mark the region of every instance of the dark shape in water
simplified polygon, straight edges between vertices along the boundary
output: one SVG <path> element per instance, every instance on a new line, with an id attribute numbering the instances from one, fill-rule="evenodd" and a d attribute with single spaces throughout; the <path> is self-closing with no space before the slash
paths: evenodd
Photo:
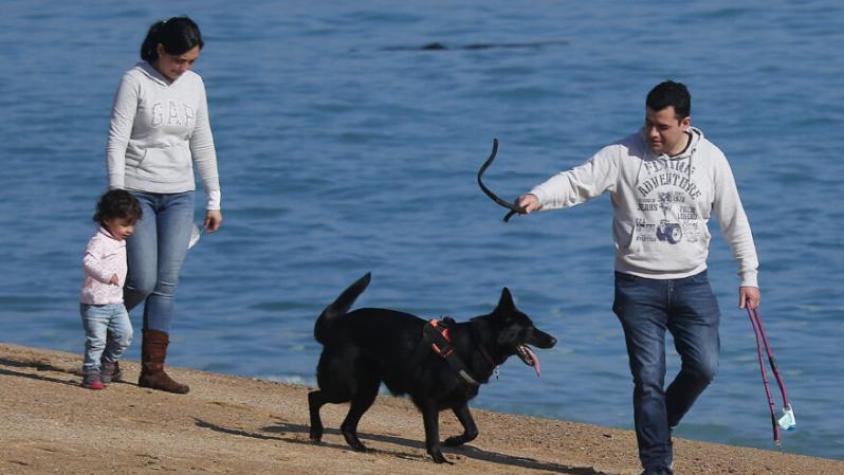
<path id="1" fill-rule="evenodd" d="M 396 46 L 382 48 L 388 51 L 436 51 L 459 50 L 473 50 L 515 48 L 532 48 L 537 49 L 545 46 L 556 45 L 568 45 L 570 41 L 564 40 L 544 40 L 542 41 L 537 41 L 517 43 L 475 43 L 463 45 L 448 46 L 439 42 L 433 42 L 420 46 Z"/>

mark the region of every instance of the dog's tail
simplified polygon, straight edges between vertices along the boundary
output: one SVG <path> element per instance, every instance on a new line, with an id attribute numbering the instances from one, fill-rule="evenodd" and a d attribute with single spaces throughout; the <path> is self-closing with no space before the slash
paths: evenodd
<path id="1" fill-rule="evenodd" d="M 367 273 L 347 288 L 330 304 L 325 308 L 316 321 L 314 329 L 314 337 L 319 343 L 324 344 L 331 333 L 331 328 L 336 318 L 347 313 L 349 309 L 360 295 L 364 292 L 370 283 L 371 273 Z"/>

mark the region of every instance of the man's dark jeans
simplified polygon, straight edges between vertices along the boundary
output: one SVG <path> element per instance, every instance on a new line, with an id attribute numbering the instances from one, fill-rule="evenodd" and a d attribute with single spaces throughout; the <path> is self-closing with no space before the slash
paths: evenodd
<path id="1" fill-rule="evenodd" d="M 670 467 L 672 459 L 671 429 L 677 424 L 714 377 L 717 371 L 720 345 L 718 329 L 720 314 L 717 302 L 709 284 L 707 271 L 686 278 L 662 280 L 646 278 L 615 272 L 615 298 L 613 309 L 620 320 L 624 330 L 631 372 L 634 380 L 634 416 L 640 459 L 646 471 Z M 676 349 L 681 357 L 681 370 L 668 388 L 663 389 L 666 370 L 665 353 L 665 329 L 673 335 Z"/>

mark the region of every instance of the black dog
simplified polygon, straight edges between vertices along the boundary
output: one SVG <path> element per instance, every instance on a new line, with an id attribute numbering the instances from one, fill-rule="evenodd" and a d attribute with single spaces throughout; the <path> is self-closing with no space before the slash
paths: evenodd
<path id="1" fill-rule="evenodd" d="M 314 332 L 316 340 L 324 346 L 317 368 L 318 389 L 309 393 L 310 439 L 320 442 L 324 430 L 319 412 L 323 404 L 351 402 L 349 411 L 341 426 L 341 432 L 349 445 L 358 452 L 367 450 L 357 436 L 358 421 L 374 402 L 382 380 L 394 395 L 408 394 L 423 416 L 427 451 L 437 463 L 447 462 L 441 451 L 438 424 L 439 411 L 450 408 L 464 428 L 464 433 L 444 440 L 445 446 L 457 446 L 477 438 L 478 432 L 467 403 L 478 394 L 479 384 L 486 383 L 496 367 L 516 353 L 528 366 L 538 366 L 538 359 L 528 345 L 550 349 L 557 342 L 552 336 L 535 328 L 530 318 L 516 308 L 508 289 L 504 288 L 497 306 L 490 314 L 473 318 L 468 323 L 457 323 L 450 319 L 442 320 L 437 327 L 449 330 L 444 336 L 426 321 L 413 315 L 393 310 L 366 308 L 348 312 L 353 303 L 369 284 L 371 274 L 367 274 L 348 288 L 322 312 L 316 322 Z"/>

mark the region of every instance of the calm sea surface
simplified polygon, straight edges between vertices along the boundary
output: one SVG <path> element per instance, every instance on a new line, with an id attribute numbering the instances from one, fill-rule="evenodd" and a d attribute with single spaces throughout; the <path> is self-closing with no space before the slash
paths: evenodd
<path id="1" fill-rule="evenodd" d="M 500 222 L 504 211 L 479 193 L 474 176 L 496 136 L 502 147 L 486 181 L 503 196 L 512 198 L 555 172 L 580 163 L 602 145 L 634 131 L 642 122 L 645 93 L 667 77 L 688 83 L 693 95 L 693 120 L 730 158 L 753 228 L 761 261 L 762 313 L 798 419 L 798 431 L 785 434 L 784 451 L 844 459 L 844 294 L 843 189 L 844 56 L 833 51 L 844 42 L 844 5 L 839 1 L 709 1 L 666 7 L 663 2 L 365 1 L 62 2 L 3 0 L 0 13 L 0 341 L 81 352 L 84 341 L 77 308 L 82 249 L 93 230 L 90 220 L 96 196 L 105 189 L 104 146 L 112 97 L 122 72 L 134 64 L 147 26 L 156 19 L 186 13 L 198 20 L 207 43 L 196 69 L 206 80 L 222 178 L 225 227 L 190 251 L 180 288 L 170 363 L 179 366 L 312 385 L 320 347 L 312 339 L 313 320 L 344 286 L 369 270 L 374 280 L 358 305 L 393 307 L 428 317 L 451 315 L 461 321 L 489 311 L 506 285 L 538 325 L 560 338 L 556 349 L 542 352 L 542 378 L 513 359 L 474 403 L 476 407 L 627 428 L 632 427 L 631 381 L 620 327 L 612 311 L 611 209 L 606 197 L 574 209 Z M 719 235 L 713 242 L 709 272 L 723 310 L 721 373 L 676 432 L 682 437 L 770 449 L 769 417 L 748 317 L 735 307 L 738 279 L 727 247 Z M 435 41 L 448 48 L 437 52 L 418 49 Z M 139 338 L 127 358 L 138 359 Z M 672 349 L 672 375 L 678 366 Z"/>

